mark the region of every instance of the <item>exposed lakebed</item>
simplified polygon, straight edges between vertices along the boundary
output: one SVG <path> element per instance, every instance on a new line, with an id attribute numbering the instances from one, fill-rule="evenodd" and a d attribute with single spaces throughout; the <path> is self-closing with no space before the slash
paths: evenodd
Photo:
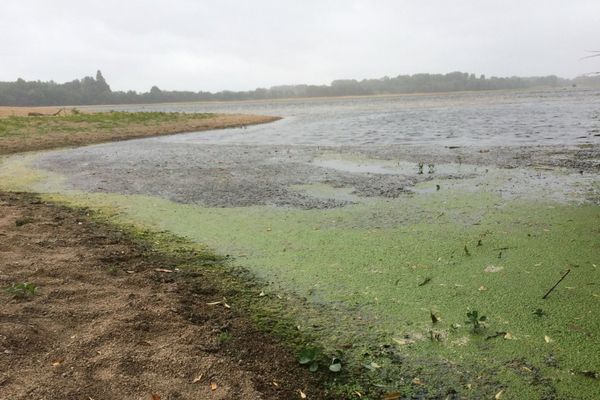
<path id="1" fill-rule="evenodd" d="M 456 392 L 463 396 L 490 397 L 503 390 L 507 398 L 592 398 L 600 392 L 597 379 L 589 376 L 599 366 L 600 296 L 600 165 L 598 127 L 599 98 L 594 92 L 568 91 L 560 92 L 519 92 L 266 102 L 143 106 L 168 111 L 230 111 L 280 115 L 286 118 L 270 125 L 106 144 L 7 158 L 1 170 L 5 183 L 59 195 L 60 199 L 81 205 L 116 208 L 122 221 L 171 232 L 231 256 L 233 265 L 247 268 L 264 282 L 261 293 L 305 299 L 307 308 L 318 305 L 320 312 L 292 312 L 299 329 L 317 337 L 331 355 L 340 350 L 346 368 L 389 390 L 399 390 L 408 396 L 434 397 Z M 467 310 L 477 310 L 489 318 L 484 334 L 473 334 L 465 324 Z M 571 275 L 547 301 L 540 298 L 569 267 Z M 430 313 L 441 320 L 433 324 Z"/>

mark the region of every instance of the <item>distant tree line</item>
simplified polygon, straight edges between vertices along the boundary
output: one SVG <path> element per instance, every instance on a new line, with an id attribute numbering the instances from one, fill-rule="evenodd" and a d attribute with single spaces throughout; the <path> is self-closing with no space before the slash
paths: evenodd
<path id="1" fill-rule="evenodd" d="M 460 72 L 453 72 L 445 74 L 426 74 L 402 75 L 377 79 L 349 80 L 335 80 L 329 85 L 289 85 L 260 88 L 250 91 L 222 91 L 217 93 L 184 91 L 166 91 L 153 86 L 149 92 L 141 93 L 134 91 L 112 91 L 99 70 L 95 77 L 89 77 L 64 83 L 18 80 L 14 82 L 0 82 L 0 106 L 51 106 L 148 103 L 195 101 L 217 101 L 271 99 L 309 97 L 344 96 L 420 93 L 532 88 L 537 87 L 555 87 L 576 85 L 600 87 L 600 76 L 583 76 L 570 80 L 551 75 L 542 77 L 488 77 Z"/>

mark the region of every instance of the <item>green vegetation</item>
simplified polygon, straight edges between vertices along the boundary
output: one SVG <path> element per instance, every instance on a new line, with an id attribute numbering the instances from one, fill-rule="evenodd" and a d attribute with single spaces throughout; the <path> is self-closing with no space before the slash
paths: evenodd
<path id="1" fill-rule="evenodd" d="M 5 290 L 16 298 L 24 299 L 25 298 L 31 297 L 37 294 L 38 288 L 35 284 L 27 282 L 21 283 L 13 283 L 7 288 Z"/>
<path id="2" fill-rule="evenodd" d="M 30 136 L 53 134 L 68 134 L 72 135 L 93 134 L 104 131 L 112 132 L 116 130 L 133 129 L 137 126 L 152 126 L 156 124 L 164 124 L 199 121 L 213 118 L 216 114 L 205 113 L 191 114 L 156 112 L 119 112 L 113 111 L 102 113 L 75 113 L 53 116 L 39 116 L 31 117 L 13 116 L 5 118 L 0 118 L 0 138 L 12 136 L 24 139 Z"/>
<path id="3" fill-rule="evenodd" d="M 237 127 L 260 123 L 271 122 L 279 118 L 251 115 L 199 113 L 127 112 L 80 113 L 67 110 L 56 115 L 16 116 L 0 118 L 0 155 L 61 147 L 92 144 L 97 143 L 178 133 Z"/>
<path id="4" fill-rule="evenodd" d="M 482 328 L 484 327 L 483 323 L 485 322 L 487 318 L 485 315 L 479 316 L 478 310 L 474 310 L 472 311 L 467 312 L 467 321 L 465 321 L 465 323 L 472 326 L 472 329 L 474 333 L 480 333 Z"/>
<path id="5" fill-rule="evenodd" d="M 320 357 L 321 353 L 319 349 L 312 347 L 314 348 L 306 348 L 301 351 L 298 356 L 298 361 L 300 364 L 308 366 L 309 371 L 313 372 L 317 371 L 319 366 L 318 361 L 319 356 Z"/>
<path id="6" fill-rule="evenodd" d="M 107 273 L 110 275 L 116 276 L 118 274 L 118 270 L 116 266 L 113 265 L 107 268 Z"/>
<path id="7" fill-rule="evenodd" d="M 232 337 L 230 332 L 228 331 L 221 331 L 217 337 L 217 342 L 218 340 L 219 344 L 224 344 L 231 340 Z"/>
<path id="8" fill-rule="evenodd" d="M 267 293 L 292 293 L 299 303 L 277 308 L 294 320 L 286 323 L 260 318 L 265 328 L 285 333 L 297 329 L 313 338 L 328 351 L 342 350 L 348 370 L 365 377 L 368 383 L 404 391 L 398 376 L 422 382 L 409 390 L 432 390 L 443 382 L 459 390 L 467 380 L 477 393 L 491 393 L 499 387 L 491 383 L 481 384 L 467 371 L 485 361 L 485 369 L 498 383 L 533 396 L 552 390 L 568 395 L 573 385 L 581 385 L 593 394 L 594 387 L 581 376 L 570 371 L 593 371 L 598 362 L 599 348 L 589 335 L 600 329 L 600 320 L 588 316 L 597 306 L 599 292 L 587 282 L 598 278 L 596 251 L 600 213 L 599 207 L 513 202 L 497 207 L 498 198 L 489 194 L 436 193 L 402 200 L 402 208 L 394 202 L 380 201 L 333 210 L 285 210 L 262 207 L 235 209 L 209 209 L 138 196 L 83 195 L 73 198 L 80 204 L 117 207 L 120 221 L 172 232 L 195 242 L 207 244 L 219 253 L 237 255 L 232 265 L 242 265 L 263 279 L 275 282 L 255 290 Z M 466 304 L 473 309 L 491 309 L 489 331 L 511 333 L 493 342 L 478 335 L 470 336 L 467 327 L 461 327 Z M 576 273 L 545 302 L 541 296 L 560 274 L 565 265 L 578 265 Z M 531 377 L 510 366 L 514 359 L 524 359 L 539 371 L 546 385 L 529 386 Z M 542 321 L 526 318 L 534 307 L 552 310 Z M 447 367 L 442 360 L 460 361 L 461 368 L 443 372 Z M 431 334 L 431 309 L 435 310 L 439 321 Z M 317 307 L 307 312 L 309 303 L 327 305 L 326 311 Z M 557 367 L 545 361 L 551 356 L 560 360 Z M 509 247 L 499 261 L 497 248 Z M 377 364 L 365 375 L 363 365 Z M 471 246 L 470 255 L 464 253 L 465 242 Z"/>

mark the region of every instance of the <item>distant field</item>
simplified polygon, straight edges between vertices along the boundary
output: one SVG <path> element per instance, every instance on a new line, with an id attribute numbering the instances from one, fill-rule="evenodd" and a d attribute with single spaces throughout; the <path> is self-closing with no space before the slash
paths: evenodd
<path id="1" fill-rule="evenodd" d="M 236 127 L 274 121 L 278 117 L 272 117 L 253 115 L 199 113 L 131 112 L 82 113 L 75 109 L 63 109 L 50 107 L 38 108 L 25 108 L 3 107 L 0 110 L 0 154 L 8 154 L 26 151 L 49 149 L 59 147 L 83 145 L 102 142 L 187 132 Z"/>

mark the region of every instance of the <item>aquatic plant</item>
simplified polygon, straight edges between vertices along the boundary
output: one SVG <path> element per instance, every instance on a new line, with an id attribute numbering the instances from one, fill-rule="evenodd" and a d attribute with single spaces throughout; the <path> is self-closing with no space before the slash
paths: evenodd
<path id="1" fill-rule="evenodd" d="M 479 333 L 484 325 L 481 323 L 486 321 L 487 317 L 485 315 L 479 316 L 479 314 L 477 310 L 474 310 L 467 312 L 467 319 L 465 323 L 472 326 L 472 329 L 473 333 Z"/>

